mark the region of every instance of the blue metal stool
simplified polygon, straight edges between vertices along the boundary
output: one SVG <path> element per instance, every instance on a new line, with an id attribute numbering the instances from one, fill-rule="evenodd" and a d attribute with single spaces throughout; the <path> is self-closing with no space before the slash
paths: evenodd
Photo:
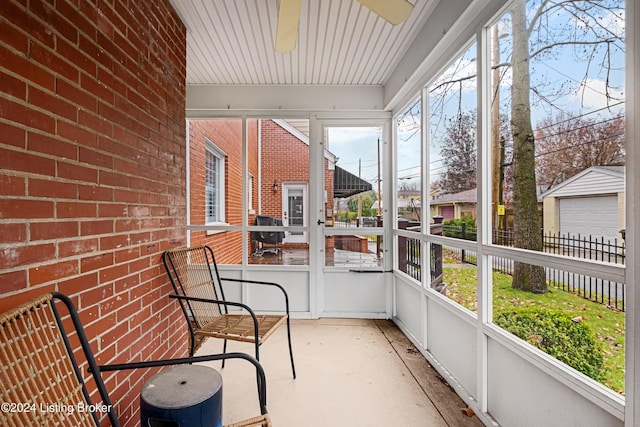
<path id="1" fill-rule="evenodd" d="M 145 383 L 142 389 L 140 399 L 141 427 L 222 427 L 222 377 L 216 370 L 206 366 L 198 365 L 183 365 L 170 368 L 155 375 Z"/>

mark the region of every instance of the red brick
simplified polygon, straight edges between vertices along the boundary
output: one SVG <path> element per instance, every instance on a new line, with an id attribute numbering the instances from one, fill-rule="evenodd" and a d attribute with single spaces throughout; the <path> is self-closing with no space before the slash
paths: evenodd
<path id="1" fill-rule="evenodd" d="M 71 260 L 69 261 L 57 261 L 54 263 L 45 265 L 41 264 L 29 270 L 29 282 L 32 286 L 35 285 L 53 281 L 79 273 L 78 272 L 78 260 Z"/>
<path id="2" fill-rule="evenodd" d="M 8 293 L 11 292 L 26 288 L 27 286 L 27 276 L 25 270 L 18 270 L 20 271 L 6 272 L 0 272 L 0 283 L 2 283 L 2 286 L 0 286 L 0 294 Z"/>
<path id="3" fill-rule="evenodd" d="M 27 225 L 23 223 L 0 223 L 0 237 L 1 235 L 0 243 L 4 244 L 11 243 L 25 242 L 27 234 Z"/>
<path id="4" fill-rule="evenodd" d="M 106 318 L 102 318 L 93 328 L 98 333 L 102 333 L 100 338 L 101 342 L 101 346 L 105 347 L 112 343 L 117 341 L 121 337 L 127 334 L 129 327 L 128 322 L 117 322 L 115 313 Z"/>
<path id="5" fill-rule="evenodd" d="M 2 20 L 0 23 L 0 38 L 5 43 L 10 46 L 17 51 L 22 52 L 27 52 L 28 50 L 29 40 L 22 30 L 20 30 L 18 26 L 8 20 Z"/>
<path id="6" fill-rule="evenodd" d="M 4 196 L 24 196 L 26 193 L 25 179 L 21 177 L 0 174 L 0 184 L 1 194 Z"/>
<path id="7" fill-rule="evenodd" d="M 137 230 L 140 228 L 140 221 L 133 219 L 124 219 L 120 220 L 116 220 L 116 227 L 115 231 L 118 232 L 126 232 L 130 231 Z"/>
<path id="8" fill-rule="evenodd" d="M 53 284 L 37 286 L 28 287 L 24 291 L 7 296 L 9 297 L 0 298 L 0 312 L 5 312 L 21 304 L 29 301 L 41 295 L 55 291 L 55 288 Z M 3 273 L 0 273 L 0 279 L 2 279 Z M 26 282 L 26 271 L 25 274 L 25 284 Z"/>
<path id="9" fill-rule="evenodd" d="M 53 202 L 36 200 L 20 199 L 0 199 L 0 218 L 5 219 L 20 219 L 43 218 L 53 218 L 53 210 L 54 206 Z"/>
<path id="10" fill-rule="evenodd" d="M 63 79 L 56 79 L 56 93 L 63 98 L 69 101 L 73 104 L 89 111 L 96 112 L 97 110 L 97 103 L 94 93 L 83 90 Z"/>
<path id="11" fill-rule="evenodd" d="M 88 203 L 74 202 L 57 202 L 56 207 L 56 214 L 58 218 L 95 218 L 97 209 L 96 204 L 92 202 Z"/>
<path id="12" fill-rule="evenodd" d="M 37 44 L 31 44 L 30 53 L 31 59 L 37 62 L 46 64 L 48 69 L 52 71 L 57 75 L 63 76 L 67 79 L 75 82 L 79 81 L 79 71 L 77 67 L 50 49 Z"/>
<path id="13" fill-rule="evenodd" d="M 105 55 L 105 61 L 108 61 L 107 69 L 99 67 L 97 71 L 97 79 L 85 78 L 81 79 L 81 87 L 86 90 L 95 95 L 98 100 L 102 100 L 105 104 L 112 105 L 115 103 L 115 94 L 126 92 L 128 88 L 121 79 L 116 78 L 111 71 L 113 67 L 113 59 Z"/>
<path id="14" fill-rule="evenodd" d="M 85 292 L 80 294 L 80 301 L 82 306 L 85 307 L 99 306 L 100 303 L 106 299 L 112 297 L 114 293 L 113 290 L 113 286 L 110 284 L 95 287 Z M 100 310 L 101 317 L 106 317 Z"/>
<path id="15" fill-rule="evenodd" d="M 80 255 L 84 255 L 92 253 L 98 250 L 98 239 L 81 239 L 79 240 L 70 240 L 62 241 L 58 243 L 58 251 L 60 257 L 70 257 Z M 80 270 L 84 272 L 83 268 Z"/>
<path id="16" fill-rule="evenodd" d="M 54 222 L 35 222 L 30 224 L 30 241 L 57 239 L 73 237 L 78 235 L 78 221 L 68 221 L 64 222 L 60 221 Z"/>
<path id="17" fill-rule="evenodd" d="M 72 278 L 58 283 L 58 287 L 59 291 L 65 294 L 70 295 L 74 295 L 86 290 L 94 289 L 97 285 L 98 281 L 97 273 L 93 273 L 85 274 L 81 276 Z"/>
<path id="18" fill-rule="evenodd" d="M 97 145 L 97 141 L 98 137 L 92 132 L 81 127 L 77 124 L 73 123 L 69 123 L 64 121 L 58 121 L 57 129 L 57 133 L 60 137 L 74 142 L 81 143 L 86 146 L 90 146 L 94 147 Z"/>
<path id="19" fill-rule="evenodd" d="M 127 247 L 129 243 L 129 239 L 127 235 L 116 235 L 114 236 L 104 236 L 100 238 L 100 250 L 104 251 Z"/>
<path id="20" fill-rule="evenodd" d="M 115 281 L 115 292 L 123 292 L 128 290 L 133 289 L 140 284 L 140 282 L 137 274 L 127 276 L 119 279 Z"/>
<path id="21" fill-rule="evenodd" d="M 95 43 L 95 40 L 89 38 L 84 35 L 80 36 L 79 44 L 80 48 L 92 59 L 96 65 L 96 76 L 102 80 L 100 72 L 103 68 L 109 70 L 113 70 L 113 60 L 111 56 Z M 82 82 L 83 88 L 87 89 L 83 83 Z"/>
<path id="22" fill-rule="evenodd" d="M 40 90 L 32 86 L 29 91 L 28 102 L 42 109 L 46 109 L 57 116 L 65 118 L 71 121 L 76 121 L 77 117 L 78 107 L 71 104 L 62 98 L 51 93 Z"/>
<path id="23" fill-rule="evenodd" d="M 76 164 L 74 164 L 58 160 L 58 176 L 61 178 L 80 181 L 93 183 L 97 183 L 97 178 L 98 172 L 94 169 Z"/>
<path id="24" fill-rule="evenodd" d="M 119 307 L 116 312 L 118 322 L 123 322 L 128 318 L 139 312 L 142 308 L 140 300 L 135 300 L 125 306 Z M 134 336 L 138 335 L 135 332 L 133 335 Z"/>
<path id="25" fill-rule="evenodd" d="M 113 169 L 114 162 L 113 155 L 96 152 L 96 151 L 81 147 L 80 149 L 79 156 L 81 162 L 109 169 Z"/>
<path id="26" fill-rule="evenodd" d="M 28 147 L 29 151 L 48 154 L 67 159 L 74 160 L 78 160 L 78 148 L 76 145 L 65 142 L 55 138 L 37 133 L 29 132 L 28 135 Z"/>
<path id="27" fill-rule="evenodd" d="M 37 174 L 51 176 L 55 173 L 55 161 L 52 159 L 42 157 L 32 153 L 10 150 L 3 150 L 2 155 L 0 158 L 0 169 L 12 170 Z"/>
<path id="28" fill-rule="evenodd" d="M 119 202 L 123 202 L 136 203 L 140 202 L 140 196 L 138 192 L 116 189 L 114 195 L 115 201 Z"/>
<path id="29" fill-rule="evenodd" d="M 19 79 L 0 71 L 0 92 L 5 94 L 22 100 L 26 100 L 26 90 L 27 86 L 25 82 Z"/>
<path id="30" fill-rule="evenodd" d="M 55 78 L 53 72 L 39 66 L 34 62 L 25 58 L 24 54 L 22 54 L 8 50 L 5 46 L 0 45 L 0 64 L 6 69 L 18 75 L 19 75 L 27 81 L 49 90 L 53 90 Z"/>
<path id="31" fill-rule="evenodd" d="M 127 205 L 123 204 L 115 203 L 111 204 L 107 203 L 108 204 L 99 204 L 98 209 L 98 216 L 101 218 L 113 217 L 116 218 L 124 216 L 127 216 L 128 209 Z"/>
<path id="32" fill-rule="evenodd" d="M 34 244 L 29 246 L 17 247 L 12 247 L 0 249 L 0 269 L 7 268 L 14 268 L 19 266 L 43 262 L 53 259 L 55 255 L 55 245 L 50 243 L 45 244 Z"/>
<path id="33" fill-rule="evenodd" d="M 78 194 L 77 185 L 73 183 L 51 180 L 29 179 L 28 184 L 28 188 L 29 196 L 34 197 L 42 197 L 62 199 L 76 199 Z"/>
<path id="34" fill-rule="evenodd" d="M 84 110 L 80 110 L 78 115 L 79 119 L 78 122 L 82 125 L 89 128 L 95 132 L 104 135 L 108 136 L 112 136 L 114 124 L 111 122 L 98 115 Z"/>
<path id="35" fill-rule="evenodd" d="M 26 130 L 19 128 L 12 124 L 0 122 L 0 143 L 20 148 L 26 148 Z"/>
<path id="36" fill-rule="evenodd" d="M 35 14 L 31 13 L 34 7 L 33 4 L 28 12 L 25 8 L 15 5 L 10 2 L 3 2 L 3 16 L 11 16 L 11 23 L 24 30 L 28 30 L 29 35 L 43 44 L 50 47 L 54 45 L 54 35 L 41 19 L 37 19 Z"/>
<path id="37" fill-rule="evenodd" d="M 79 200 L 89 200 L 96 201 L 109 202 L 113 201 L 113 189 L 107 187 L 93 186 L 88 186 L 80 185 L 78 189 Z"/>
<path id="38" fill-rule="evenodd" d="M 90 271 L 99 269 L 104 268 L 113 264 L 113 253 L 105 253 L 101 254 L 95 255 L 81 259 L 80 266 L 81 264 L 81 271 L 84 273 Z"/>
<path id="39" fill-rule="evenodd" d="M 94 235 L 105 234 L 112 233 L 114 228 L 113 221 L 111 220 L 98 220 L 94 221 L 83 221 L 81 224 L 81 236 Z"/>
<path id="40" fill-rule="evenodd" d="M 92 35 L 96 29 L 95 24 L 96 17 L 99 16 L 99 10 L 96 9 L 95 2 L 88 2 L 84 5 L 85 2 L 77 2 L 82 6 L 86 6 L 79 8 L 76 2 L 56 2 L 56 8 L 58 13 L 74 25 L 81 33 Z"/>

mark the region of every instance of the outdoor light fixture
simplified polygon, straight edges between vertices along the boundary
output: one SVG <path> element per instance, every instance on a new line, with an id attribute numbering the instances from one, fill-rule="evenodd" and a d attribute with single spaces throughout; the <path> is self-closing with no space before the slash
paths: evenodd
<path id="1" fill-rule="evenodd" d="M 274 180 L 273 187 L 273 192 L 276 193 L 277 193 L 278 189 L 278 184 L 276 180 Z"/>

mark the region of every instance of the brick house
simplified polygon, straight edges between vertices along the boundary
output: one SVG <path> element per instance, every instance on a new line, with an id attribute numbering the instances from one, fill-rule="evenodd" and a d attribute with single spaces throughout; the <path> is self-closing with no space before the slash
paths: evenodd
<path id="1" fill-rule="evenodd" d="M 247 159 L 249 176 L 245 201 L 247 209 L 247 223 L 252 225 L 257 214 L 272 216 L 283 220 L 284 225 L 306 226 L 308 203 L 306 194 L 309 183 L 309 153 L 308 136 L 287 122 L 280 120 L 247 120 Z M 190 221 L 191 225 L 241 225 L 243 220 L 242 193 L 242 121 L 235 119 L 219 119 L 215 120 L 189 120 Z M 218 262 L 228 264 L 240 264 L 242 253 L 242 236 L 239 232 L 227 231 L 209 231 L 191 231 L 191 245 L 208 244 L 215 249 Z M 325 187 L 327 194 L 325 210 L 330 214 L 333 204 L 334 157 L 328 151 L 325 155 Z M 220 159 L 219 168 L 221 175 L 218 181 L 219 190 L 214 190 L 216 200 L 207 199 L 206 181 L 212 177 L 207 174 L 207 168 L 217 161 L 215 156 Z M 306 236 L 295 238 L 286 237 L 283 246 L 288 247 L 308 247 Z M 217 217 L 208 216 L 210 208 L 219 202 Z M 294 211 L 298 211 L 301 216 L 292 221 Z"/>

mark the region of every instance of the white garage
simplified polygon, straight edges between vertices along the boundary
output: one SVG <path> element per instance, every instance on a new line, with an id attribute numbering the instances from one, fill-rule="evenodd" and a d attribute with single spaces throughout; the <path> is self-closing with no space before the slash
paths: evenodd
<path id="1" fill-rule="evenodd" d="M 609 167 L 591 167 L 585 170 L 543 193 L 540 197 L 543 203 L 543 221 L 545 234 L 550 234 L 591 236 L 595 239 L 613 240 L 621 238 L 620 230 L 625 228 L 624 207 L 624 190 L 625 182 L 624 167 L 611 166 Z"/>
<path id="2" fill-rule="evenodd" d="M 579 197 L 563 198 L 559 199 L 559 216 L 560 234 L 585 237 L 590 236 L 598 240 L 604 237 L 604 241 L 616 239 L 619 233 L 618 222 L 618 196 L 615 194 L 590 197 Z"/>

